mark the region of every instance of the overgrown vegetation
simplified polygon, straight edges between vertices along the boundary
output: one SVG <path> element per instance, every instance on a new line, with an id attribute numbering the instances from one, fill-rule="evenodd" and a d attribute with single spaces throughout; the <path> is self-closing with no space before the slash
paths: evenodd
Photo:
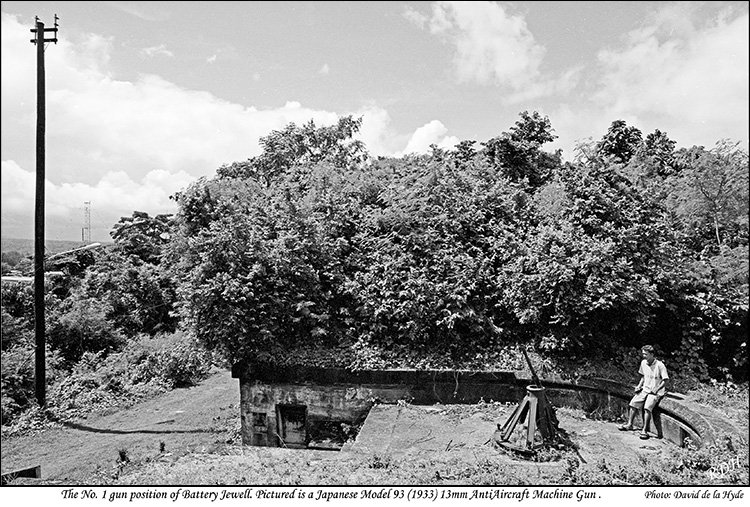
<path id="1" fill-rule="evenodd" d="M 173 388 L 191 385 L 207 376 L 213 364 L 211 354 L 182 332 L 171 335 L 162 335 L 151 338 L 142 336 L 129 341 L 116 352 L 86 352 L 72 366 L 66 367 L 62 361 L 53 362 L 49 356 L 47 365 L 50 381 L 47 406 L 41 411 L 33 399 L 33 350 L 15 348 L 2 354 L 2 392 L 3 436 L 45 427 L 59 420 L 64 420 L 115 407 L 122 408 L 143 399 Z"/>
<path id="2" fill-rule="evenodd" d="M 684 393 L 712 380 L 728 386 L 747 382 L 748 250 L 748 155 L 735 144 L 722 139 L 715 147 L 676 148 L 676 142 L 659 130 L 645 136 L 637 128 L 615 120 L 600 140 L 581 141 L 571 162 L 543 148 L 556 137 L 549 118 L 525 111 L 508 131 L 482 143 L 464 140 L 451 149 L 432 148 L 431 154 L 371 158 L 357 136 L 362 120 L 346 116 L 333 126 L 292 125 L 261 138 L 261 155 L 218 168 L 215 177 L 201 179 L 175 195 L 180 210 L 175 217 L 137 212 L 114 225 L 112 246 L 61 256 L 47 266 L 65 275 L 50 278 L 46 287 L 49 409 L 59 413 L 136 398 L 143 392 L 198 380 L 213 359 L 229 363 L 250 358 L 273 362 L 294 361 L 359 369 L 393 367 L 523 369 L 517 347 L 532 347 L 541 375 L 628 377 L 636 370 L 638 346 L 651 342 Z M 33 411 L 33 288 L 2 284 L 2 425 L 20 425 Z M 2 261 L 17 270 L 31 265 L 9 254 Z"/>
<path id="3" fill-rule="evenodd" d="M 159 266 L 161 248 L 166 241 L 170 220 L 165 216 L 149 217 L 146 213 L 136 212 L 116 225 L 113 232 L 114 244 L 102 250 L 74 252 L 50 262 L 50 269 L 63 271 L 64 275 L 47 278 L 45 289 L 47 345 L 46 363 L 47 403 L 42 411 L 35 401 L 34 360 L 33 284 L 2 283 L 2 414 L 3 436 L 41 428 L 57 421 L 116 406 L 126 406 L 144 397 L 176 387 L 190 385 L 206 377 L 214 361 L 214 355 L 208 351 L 188 332 L 176 330 L 177 318 L 171 315 L 174 303 L 174 283 Z"/>
<path id="4" fill-rule="evenodd" d="M 676 143 L 660 130 L 644 137 L 638 129 L 616 120 L 601 140 L 579 143 L 574 162 L 563 162 L 560 153 L 547 153 L 542 147 L 556 137 L 548 118 L 525 112 L 510 130 L 484 143 L 460 142 L 453 151 L 435 148 L 427 155 L 366 159 L 361 144 L 350 144 L 360 124 L 345 118 L 335 127 L 292 126 L 263 138 L 261 156 L 220 168 L 215 178 L 199 180 L 177 196 L 180 208 L 167 254 L 175 273 L 185 273 L 177 288 L 180 315 L 202 342 L 234 361 L 259 356 L 278 362 L 276 350 L 315 349 L 335 351 L 329 360 L 340 361 L 339 350 L 355 351 L 348 367 L 381 367 L 384 361 L 412 361 L 412 366 L 455 367 L 509 345 L 523 344 L 559 361 L 591 356 L 612 357 L 650 341 L 673 370 L 704 382 L 708 378 L 746 380 L 748 287 L 748 154 L 725 140 L 710 149 L 698 147 L 675 149 Z"/>

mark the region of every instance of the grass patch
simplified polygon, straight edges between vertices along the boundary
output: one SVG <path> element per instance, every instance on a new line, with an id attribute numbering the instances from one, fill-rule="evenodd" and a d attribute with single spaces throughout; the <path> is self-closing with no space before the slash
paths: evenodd
<path id="1" fill-rule="evenodd" d="M 432 485 L 439 486 L 462 485 L 628 485 L 646 486 L 675 485 L 747 485 L 748 479 L 747 444 L 733 450 L 712 446 L 702 449 L 692 447 L 671 449 L 663 455 L 655 458 L 642 457 L 637 464 L 624 464 L 614 457 L 602 457 L 594 463 L 583 463 L 571 452 L 562 452 L 552 460 L 522 463 L 509 461 L 507 456 L 492 447 L 474 452 L 470 457 L 439 453 L 429 456 L 394 457 L 387 454 L 358 454 L 252 447 L 235 447 L 222 454 L 195 454 L 184 456 L 175 461 L 153 460 L 136 465 L 127 465 L 116 477 L 103 483 L 114 485 L 263 485 L 289 486 L 308 485 Z"/>
<path id="2" fill-rule="evenodd" d="M 249 485 L 301 486 L 308 485 L 431 485 L 440 486 L 463 485 L 593 485 L 626 485 L 649 486 L 678 485 L 748 485 L 748 442 L 727 438 L 718 438 L 719 443 L 699 448 L 688 441 L 685 448 L 666 444 L 660 454 L 635 454 L 629 459 L 609 454 L 584 463 L 574 448 L 562 447 L 539 452 L 533 459 L 524 460 L 491 444 L 465 450 L 394 455 L 384 453 L 332 452 L 228 445 L 220 452 L 185 455 L 175 460 L 167 460 L 157 455 L 137 463 L 129 463 L 101 483 L 115 485 Z M 505 404 L 480 402 L 472 405 L 431 406 L 430 411 L 437 414 L 445 424 L 460 426 L 463 419 L 481 417 L 486 420 L 503 421 L 509 414 Z M 591 418 L 582 410 L 561 407 L 556 410 L 559 418 L 583 420 Z M 732 404 L 738 410 L 742 397 L 731 396 Z M 713 397 L 727 396 L 718 388 L 707 386 L 706 390 L 717 389 Z"/>
<path id="3" fill-rule="evenodd" d="M 750 403 L 748 383 L 736 384 L 729 382 L 718 382 L 713 380 L 708 383 L 699 384 L 692 390 L 687 393 L 686 399 L 702 405 L 708 406 L 722 414 L 745 434 L 748 434 L 748 409 Z"/>
<path id="4" fill-rule="evenodd" d="M 67 372 L 58 371 L 49 377 L 51 382 L 47 391 L 47 406 L 41 410 L 35 401 L 30 401 L 23 410 L 13 407 L 12 416 L 3 420 L 2 435 L 6 437 L 39 431 L 64 421 L 91 414 L 121 409 L 174 388 L 192 385 L 207 377 L 213 364 L 213 356 L 195 343 L 187 334 L 179 333 L 154 337 L 139 337 L 130 341 L 117 353 L 88 352 Z M 32 368 L 28 371 L 17 368 L 24 374 L 3 382 L 3 397 L 13 385 L 17 390 L 33 388 L 25 377 L 33 376 L 33 355 L 18 356 L 17 363 L 32 362 Z"/>

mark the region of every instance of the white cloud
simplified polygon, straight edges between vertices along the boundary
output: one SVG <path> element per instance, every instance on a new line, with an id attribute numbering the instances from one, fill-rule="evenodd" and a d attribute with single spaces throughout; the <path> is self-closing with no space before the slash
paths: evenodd
<path id="1" fill-rule="evenodd" d="M 329 74 L 330 70 L 329 65 L 326 63 L 325 63 L 318 72 L 318 73 L 322 75 L 326 75 Z"/>
<path id="2" fill-rule="evenodd" d="M 708 144 L 725 136 L 748 143 L 748 82 L 750 54 L 749 49 L 748 13 L 733 17 L 730 10 L 725 10 L 715 19 L 702 19 L 691 3 L 666 6 L 658 10 L 653 23 L 630 33 L 623 47 L 602 50 L 598 56 L 604 75 L 594 101 L 614 119 L 629 115 L 642 130 L 671 129 L 667 133 L 681 145 L 706 144 L 706 138 L 713 139 Z"/>
<path id="3" fill-rule="evenodd" d="M 65 39 L 47 53 L 46 222 L 49 239 L 75 239 L 80 237 L 83 201 L 91 201 L 93 240 L 108 240 L 109 231 L 119 218 L 138 210 L 152 214 L 176 211 L 176 205 L 168 197 L 202 176 L 213 176 L 219 166 L 260 154 L 259 138 L 292 122 L 299 125 L 313 119 L 318 126 L 331 125 L 346 113 L 365 117 L 359 135 L 372 155 L 397 155 L 404 145 L 407 152 L 428 152 L 430 143 L 450 149 L 458 142 L 437 119 L 417 129 L 411 136 L 393 134 L 387 110 L 373 104 L 352 113 L 312 109 L 292 100 L 275 109 L 261 110 L 225 101 L 206 92 L 184 89 L 156 75 L 142 75 L 132 81 L 117 80 L 108 68 L 113 40 L 95 35 L 87 35 L 77 40 Z M 28 58 L 28 29 L 11 16 L 2 14 L 2 215 L 4 236 L 33 237 L 35 125 L 35 70 L 33 58 Z"/>
<path id="4" fill-rule="evenodd" d="M 207 63 L 212 63 L 216 62 L 217 58 L 217 55 L 215 54 L 214 53 L 211 57 L 207 58 Z"/>
<path id="5" fill-rule="evenodd" d="M 454 136 L 445 136 L 448 130 L 439 120 L 434 120 L 418 128 L 410 134 L 398 134 L 391 127 L 391 119 L 388 111 L 376 105 L 370 104 L 350 113 L 355 118 L 362 118 L 362 123 L 359 133 L 354 136 L 365 144 L 370 155 L 374 157 L 381 156 L 390 156 L 399 157 L 409 153 L 430 153 L 429 145 L 434 144 L 441 148 L 453 149 L 460 140 Z"/>
<path id="6" fill-rule="evenodd" d="M 2 189 L 0 189 L 2 197 L 2 209 L 3 215 L 9 212 L 21 212 L 28 209 L 28 202 L 34 202 L 35 184 L 34 173 L 22 170 L 18 164 L 12 160 L 3 160 L 1 163 L 1 175 Z"/>
<path id="7" fill-rule="evenodd" d="M 356 118 L 362 117 L 362 124 L 359 132 L 355 137 L 363 142 L 366 146 L 370 154 L 374 156 L 392 154 L 395 150 L 392 149 L 392 140 L 387 138 L 386 135 L 391 120 L 386 110 L 375 106 L 367 106 L 352 114 Z"/>
<path id="8" fill-rule="evenodd" d="M 521 89 L 537 78 L 545 49 L 536 42 L 522 17 L 509 15 L 500 4 L 492 2 L 435 2 L 433 6 L 429 26 L 432 33 L 445 36 L 455 46 L 456 52 L 454 61 L 459 81 L 475 81 L 481 84 L 500 84 L 509 86 L 514 89 Z"/>
<path id="9" fill-rule="evenodd" d="M 403 16 L 420 29 L 428 28 L 432 34 L 439 36 L 455 49 L 454 68 L 458 82 L 500 87 L 503 93 L 500 98 L 504 104 L 511 105 L 556 94 L 565 95 L 577 85 L 583 68 L 579 66 L 565 71 L 558 77 L 542 72 L 546 49 L 536 41 L 523 16 L 510 14 L 499 2 L 469 2 L 439 1 L 432 4 L 431 16 L 426 16 L 410 7 L 405 8 Z"/>
<path id="10" fill-rule="evenodd" d="M 580 65 L 569 69 L 562 74 L 557 80 L 548 80 L 540 79 L 530 83 L 522 88 L 503 95 L 502 100 L 504 104 L 511 105 L 533 100 L 540 97 L 555 96 L 565 96 L 575 89 L 580 83 L 584 70 L 584 66 Z"/>
<path id="11" fill-rule="evenodd" d="M 141 49 L 141 52 L 147 56 L 152 57 L 157 55 L 161 55 L 172 58 L 174 57 L 174 53 L 166 49 L 166 44 L 160 44 L 162 45 L 146 48 Z"/>
<path id="12" fill-rule="evenodd" d="M 428 21 L 428 17 L 408 5 L 404 7 L 403 16 L 410 22 L 419 28 L 422 29 L 427 25 Z"/>
<path id="13" fill-rule="evenodd" d="M 182 171 L 175 173 L 157 170 L 150 173 L 140 180 L 135 180 L 123 171 L 106 172 L 97 182 L 75 182 L 55 184 L 46 179 L 45 186 L 45 236 L 51 239 L 76 239 L 83 221 L 83 202 L 91 202 L 92 216 L 92 228 L 98 232 L 94 240 L 109 240 L 108 232 L 121 216 L 130 216 L 134 210 L 141 210 L 152 214 L 177 212 L 176 203 L 168 198 L 197 179 Z M 21 168 L 14 160 L 2 161 L 2 200 L 3 234 L 9 237 L 29 237 L 33 232 L 36 177 L 34 171 Z"/>
<path id="14" fill-rule="evenodd" d="M 299 125 L 313 119 L 319 126 L 335 124 L 340 115 L 335 112 L 308 108 L 294 100 L 277 109 L 259 110 L 222 100 L 206 92 L 186 90 L 157 76 L 143 75 L 131 82 L 115 79 L 108 69 L 112 40 L 90 34 L 78 41 L 64 40 L 47 52 L 47 132 L 46 139 L 47 217 L 49 230 L 68 230 L 67 238 L 75 238 L 80 231 L 80 209 L 84 201 L 92 201 L 92 223 L 97 215 L 102 217 L 103 227 L 111 227 L 121 215 L 129 215 L 136 209 L 150 213 L 164 212 L 175 206 L 167 197 L 201 176 L 212 176 L 222 164 L 245 159 L 260 153 L 259 138 L 292 122 Z M 22 238 L 33 234 L 36 83 L 34 59 L 28 57 L 28 27 L 21 25 L 15 17 L 2 13 L 2 149 L 3 235 L 12 235 L 10 225 Z M 374 139 L 386 139 L 377 130 L 385 122 L 368 122 L 367 133 Z M 373 108 L 371 118 L 388 116 Z"/>
<path id="15" fill-rule="evenodd" d="M 35 181 L 33 173 L 22 170 L 14 160 L 3 160 L 0 165 L 0 200 L 2 211 L 2 233 L 4 237 L 34 238 L 34 225 Z"/>
<path id="16" fill-rule="evenodd" d="M 292 100 L 278 109 L 261 111 L 222 100 L 206 92 L 186 90 L 157 76 L 143 75 L 133 82 L 116 80 L 106 70 L 112 45 L 110 40 L 92 36 L 76 44 L 65 40 L 47 54 L 47 151 L 49 160 L 55 159 L 55 171 L 48 171 L 48 178 L 57 183 L 75 179 L 98 179 L 104 171 L 123 170 L 138 180 L 153 170 L 183 171 L 195 176 L 210 174 L 223 163 L 245 159 L 261 152 L 257 140 L 275 129 L 282 129 L 288 122 L 302 123 L 314 118 L 319 125 L 335 123 L 337 116 L 334 112 L 309 109 Z M 33 148 L 26 151 L 27 160 L 14 157 L 22 167 L 33 165 L 36 77 L 32 58 L 22 57 L 15 41 L 29 31 L 10 16 L 3 14 L 2 94 L 3 146 L 29 145 Z"/>
<path id="17" fill-rule="evenodd" d="M 646 135 L 657 129 L 667 133 L 682 148 L 696 144 L 711 147 L 718 139 L 727 138 L 742 142 L 744 149 L 748 147 L 748 88 L 748 38 L 748 13 L 737 14 L 728 9 L 711 19 L 699 11 L 700 4 L 688 2 L 658 7 L 650 18 L 651 22 L 626 35 L 619 46 L 600 50 L 598 74 L 589 74 L 595 87 L 585 92 L 592 99 L 586 102 L 572 103 L 561 101 L 548 113 L 559 138 L 547 147 L 554 149 L 563 148 L 565 159 L 572 160 L 575 141 L 590 138 L 597 141 L 605 134 L 612 121 L 620 119 L 638 128 Z"/>
<path id="18" fill-rule="evenodd" d="M 414 132 L 409 140 L 405 149 L 395 156 L 400 156 L 415 153 L 422 154 L 430 152 L 430 145 L 434 144 L 441 148 L 453 148 L 459 141 L 455 136 L 445 136 L 447 129 L 439 120 L 433 120 L 419 128 Z"/>

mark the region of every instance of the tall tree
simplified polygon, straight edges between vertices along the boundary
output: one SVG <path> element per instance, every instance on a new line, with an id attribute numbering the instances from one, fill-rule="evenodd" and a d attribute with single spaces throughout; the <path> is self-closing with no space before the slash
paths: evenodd
<path id="1" fill-rule="evenodd" d="M 509 132 L 505 132 L 498 136 L 483 143 L 483 152 L 492 165 L 496 167 L 501 174 L 510 180 L 516 182 L 526 180 L 531 187 L 536 188 L 548 181 L 555 169 L 561 164 L 561 154 L 559 150 L 553 154 L 542 151 L 542 146 L 556 138 L 548 117 L 543 117 L 535 110 L 531 115 L 525 110 Z"/>
<path id="2" fill-rule="evenodd" d="M 626 164 L 637 153 L 643 142 L 641 131 L 637 127 L 628 126 L 624 120 L 614 120 L 607 132 L 600 141 L 596 145 L 597 153 L 605 157 L 610 157 L 617 163 Z"/>
<path id="3" fill-rule="evenodd" d="M 657 167 L 657 173 L 661 176 L 667 176 L 672 173 L 674 164 L 674 154 L 676 142 L 670 139 L 666 133 L 657 129 L 652 133 L 647 135 L 643 147 L 644 156 L 650 157 Z"/>
<path id="4" fill-rule="evenodd" d="M 710 228 L 717 247 L 726 244 L 733 246 L 747 242 L 748 210 L 748 152 L 738 148 L 739 143 L 732 143 L 722 139 L 711 151 L 697 146 L 685 150 L 681 150 L 675 155 L 680 171 L 674 182 L 676 190 L 671 200 L 681 218 L 695 231 L 699 231 L 706 226 Z"/>
<path id="5" fill-rule="evenodd" d="M 528 111 L 524 111 L 518 115 L 522 118 L 517 120 L 514 125 L 510 129 L 510 138 L 518 142 L 538 147 L 540 147 L 549 142 L 554 141 L 558 136 L 554 134 L 554 130 L 548 117 L 543 117 L 536 111 L 529 115 Z"/>
<path id="6" fill-rule="evenodd" d="M 351 115 L 339 119 L 335 125 L 320 127 L 316 126 L 313 120 L 300 126 L 290 122 L 282 131 L 273 131 L 267 136 L 261 137 L 259 142 L 263 149 L 262 154 L 245 162 L 234 163 L 228 166 L 223 166 L 216 172 L 220 178 L 237 177 L 242 178 L 255 177 L 269 186 L 281 175 L 287 172 L 295 165 L 311 165 L 325 160 L 340 168 L 359 165 L 368 158 L 364 142 L 354 138 L 361 128 L 362 118 L 354 119 Z"/>
<path id="7" fill-rule="evenodd" d="M 128 255 L 132 255 L 147 263 L 158 264 L 162 247 L 169 242 L 171 235 L 171 226 L 174 217 L 170 214 L 159 214 L 151 218 L 147 212 L 134 211 L 131 217 L 122 217 L 114 226 L 110 234 L 113 239 L 117 249 Z"/>

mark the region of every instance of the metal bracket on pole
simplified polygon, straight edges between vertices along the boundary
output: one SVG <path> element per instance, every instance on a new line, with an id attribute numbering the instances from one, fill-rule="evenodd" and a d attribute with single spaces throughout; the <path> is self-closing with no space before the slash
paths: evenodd
<path id="1" fill-rule="evenodd" d="M 38 16 L 35 16 L 35 23 L 37 26 L 40 25 L 42 26 L 42 32 L 54 32 L 55 35 L 54 38 L 49 39 L 41 37 L 43 43 L 46 42 L 54 42 L 56 45 L 58 41 L 57 37 L 59 17 L 55 13 L 55 19 L 54 28 L 44 28 L 42 23 L 39 22 Z M 33 33 L 37 33 L 38 29 L 37 28 L 33 28 L 29 30 Z M 39 41 L 35 38 L 30 40 L 31 43 L 35 44 Z"/>

